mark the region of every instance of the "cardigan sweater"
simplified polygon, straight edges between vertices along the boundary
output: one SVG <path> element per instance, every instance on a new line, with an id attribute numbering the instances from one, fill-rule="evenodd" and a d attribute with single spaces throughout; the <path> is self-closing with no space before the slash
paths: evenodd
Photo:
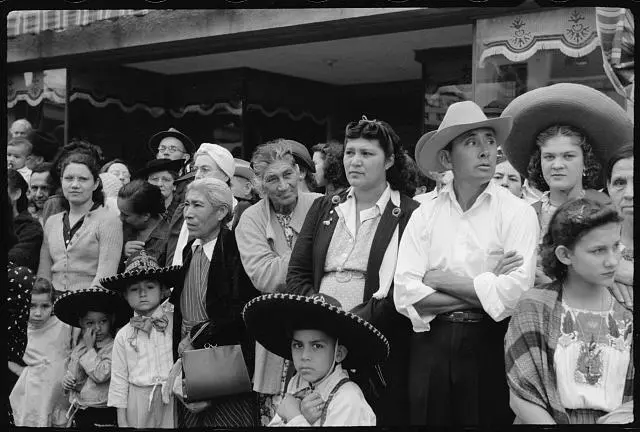
<path id="1" fill-rule="evenodd" d="M 122 223 L 117 215 L 102 205 L 86 214 L 82 225 L 75 234 L 66 248 L 63 233 L 63 220 L 64 212 L 56 214 L 50 217 L 45 224 L 45 237 L 40 253 L 40 263 L 37 275 L 51 280 L 55 289 L 59 291 L 75 291 L 79 289 L 99 286 L 99 279 L 116 275 L 123 245 Z"/>
<path id="2" fill-rule="evenodd" d="M 8 252 L 8 259 L 17 266 L 25 266 L 36 273 L 38 267 L 40 250 L 43 242 L 43 230 L 40 222 L 31 216 L 27 209 L 14 218 L 14 225 L 15 231 L 18 241 Z"/>
<path id="3" fill-rule="evenodd" d="M 381 367 L 363 368 L 352 375 L 353 380 L 360 386 L 372 407 L 378 419 L 377 425 L 391 425 L 404 424 L 408 415 L 408 379 L 409 337 L 411 333 L 411 322 L 397 312 L 393 299 L 393 281 L 385 297 L 379 298 L 373 295 L 380 289 L 380 267 L 388 247 L 398 247 L 405 227 L 414 210 L 419 207 L 419 203 L 404 195 L 400 195 L 400 210 L 399 214 L 390 198 L 376 230 L 368 259 L 363 302 L 350 311 L 367 320 L 385 335 L 389 341 L 391 349 L 390 357 Z M 309 211 L 292 253 L 285 286 L 280 291 L 301 295 L 311 295 L 318 293 L 323 276 L 327 252 L 338 221 L 336 214 L 335 207 L 347 199 L 348 190 L 337 195 L 327 196 L 316 200 Z M 398 229 L 398 245 L 390 245 L 395 230 Z M 381 375 L 385 382 L 378 380 Z"/>

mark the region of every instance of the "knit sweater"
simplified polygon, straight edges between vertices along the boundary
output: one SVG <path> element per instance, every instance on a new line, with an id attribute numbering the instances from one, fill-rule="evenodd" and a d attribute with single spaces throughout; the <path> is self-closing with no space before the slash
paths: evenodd
<path id="1" fill-rule="evenodd" d="M 65 248 L 63 232 L 63 218 L 64 212 L 53 215 L 46 221 L 44 229 L 45 234 L 43 243 L 40 253 L 40 263 L 37 275 L 51 280 L 56 290 L 65 291 L 75 291 L 81 288 L 85 288 L 99 286 L 99 279 L 116 275 L 123 245 L 122 223 L 117 215 L 103 206 L 88 212 L 82 225 Z"/>

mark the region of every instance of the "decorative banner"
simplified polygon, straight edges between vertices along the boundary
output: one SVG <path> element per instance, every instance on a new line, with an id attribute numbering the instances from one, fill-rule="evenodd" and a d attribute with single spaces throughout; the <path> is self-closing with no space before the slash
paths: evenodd
<path id="1" fill-rule="evenodd" d="M 484 62 L 489 56 L 502 55 L 513 62 L 523 62 L 540 50 L 546 50 L 557 49 L 569 57 L 583 57 L 595 50 L 599 43 L 596 25 L 595 8 L 579 7 L 581 8 L 557 8 L 552 10 L 509 16 L 477 20 L 477 39 L 481 49 L 479 60 L 480 67 L 484 67 Z"/>
<path id="2" fill-rule="evenodd" d="M 312 120 L 315 124 L 322 125 L 327 124 L 328 120 L 326 117 L 322 118 L 318 118 L 313 114 L 305 111 L 298 114 L 294 114 L 289 108 L 279 107 L 273 110 L 268 110 L 264 107 L 258 104 L 252 103 L 247 105 L 247 110 L 255 110 L 259 111 L 267 117 L 271 118 L 279 114 L 287 115 L 291 119 L 295 121 L 300 121 L 302 118 L 307 117 Z"/>
<path id="3" fill-rule="evenodd" d="M 38 106 L 43 100 L 47 100 L 56 104 L 66 104 L 66 69 L 56 69 L 50 70 L 31 72 L 26 72 L 23 74 L 17 74 L 9 76 L 7 80 L 7 108 L 13 108 L 20 101 L 25 101 L 31 106 Z"/>
<path id="4" fill-rule="evenodd" d="M 147 14 L 150 10 L 24 10 L 22 11 L 11 11 L 7 16 L 7 37 L 10 38 L 24 34 L 45 32 L 47 30 L 62 31 L 73 26 L 85 26 L 93 22 L 108 19 L 117 19 L 118 17 L 131 15 L 142 16 Z"/>
<path id="5" fill-rule="evenodd" d="M 604 71 L 618 93 L 623 96 L 633 105 L 634 101 L 634 50 L 635 42 L 633 13 L 628 9 L 618 8 L 596 7 L 597 30 L 602 51 Z"/>

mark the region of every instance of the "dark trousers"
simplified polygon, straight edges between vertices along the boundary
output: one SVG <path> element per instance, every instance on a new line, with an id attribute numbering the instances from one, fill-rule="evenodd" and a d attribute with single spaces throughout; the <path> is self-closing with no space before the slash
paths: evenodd
<path id="1" fill-rule="evenodd" d="M 430 331 L 411 335 L 409 370 L 410 425 L 448 426 L 500 426 L 513 424 L 514 416 L 509 407 L 509 393 L 506 379 L 503 342 L 508 324 L 508 319 L 497 323 L 487 316 L 481 323 L 455 323 L 436 319 L 432 321 Z"/>
<path id="2" fill-rule="evenodd" d="M 117 409 L 113 407 L 107 407 L 103 408 L 93 408 L 79 409 L 75 414 L 74 419 L 75 427 L 82 430 L 91 428 L 102 427 L 117 427 Z"/>

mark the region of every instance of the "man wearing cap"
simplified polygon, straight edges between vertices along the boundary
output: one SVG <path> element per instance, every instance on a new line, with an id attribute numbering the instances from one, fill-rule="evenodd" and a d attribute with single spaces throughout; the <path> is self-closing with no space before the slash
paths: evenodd
<path id="1" fill-rule="evenodd" d="M 538 227 L 536 216 L 530 205 L 491 181 L 495 170 L 498 145 L 506 139 L 511 127 L 511 118 L 487 119 L 479 106 L 469 100 L 450 105 L 438 130 L 422 147 L 417 162 L 422 172 L 453 170 L 453 181 L 442 188 L 434 199 L 424 203 L 415 211 L 408 223 L 400 245 L 395 277 L 394 300 L 397 310 L 411 320 L 413 327 L 409 368 L 410 423 L 414 425 L 481 426 L 507 425 L 513 422 L 505 373 L 503 341 L 509 317 L 522 293 L 531 287 L 534 281 Z"/>
<path id="2" fill-rule="evenodd" d="M 234 212 L 234 217 L 232 223 L 232 229 L 235 229 L 242 213 L 247 208 L 259 201 L 260 198 L 255 188 L 255 174 L 250 166 L 249 162 L 238 158 L 234 158 L 235 166 L 235 172 L 233 177 L 231 180 L 231 189 L 234 197 L 237 201 L 237 205 Z"/>
<path id="3" fill-rule="evenodd" d="M 195 154 L 193 170 L 195 173 L 195 179 L 214 178 L 225 182 L 229 187 L 235 172 L 235 163 L 232 154 L 224 147 L 216 144 L 206 143 L 202 143 Z M 172 262 L 172 265 L 182 265 L 182 251 L 184 247 L 190 239 L 189 231 L 183 214 L 184 210 L 184 203 L 181 203 L 176 210 L 172 219 L 170 226 L 170 232 L 167 247 L 167 262 Z M 234 197 L 232 199 L 233 203 L 231 211 L 232 213 L 235 209 L 237 202 Z"/>

